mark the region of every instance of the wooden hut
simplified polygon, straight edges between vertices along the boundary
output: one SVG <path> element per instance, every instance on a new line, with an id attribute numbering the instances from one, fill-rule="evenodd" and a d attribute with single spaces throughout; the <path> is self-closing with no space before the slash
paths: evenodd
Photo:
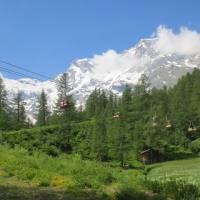
<path id="1" fill-rule="evenodd" d="M 140 154 L 141 161 L 145 164 L 150 164 L 163 161 L 164 159 L 162 155 L 159 151 L 155 150 L 148 148 L 150 149 L 147 149 L 143 150 Z"/>

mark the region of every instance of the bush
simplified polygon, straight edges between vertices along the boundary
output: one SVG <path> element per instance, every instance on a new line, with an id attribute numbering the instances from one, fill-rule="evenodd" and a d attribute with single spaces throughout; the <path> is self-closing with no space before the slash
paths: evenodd
<path id="1" fill-rule="evenodd" d="M 191 149 L 193 153 L 198 154 L 200 153 L 200 138 L 197 139 L 191 142 L 190 146 L 190 150 Z"/>
<path id="2" fill-rule="evenodd" d="M 73 149 L 73 153 L 79 153 L 82 157 L 87 158 L 91 158 L 90 154 L 91 150 L 90 138 L 93 127 L 93 123 L 89 121 L 78 123 L 55 125 L 40 127 L 33 128 L 29 129 L 24 129 L 17 131 L 4 132 L 0 132 L 0 144 L 6 145 L 5 144 L 9 145 L 9 147 L 14 148 L 15 146 L 19 146 L 23 148 L 28 150 L 31 155 L 35 151 L 41 151 L 46 153 L 52 156 L 57 156 L 61 153 L 71 153 Z"/>
<path id="3" fill-rule="evenodd" d="M 100 163 L 93 161 L 86 160 L 82 160 L 80 156 L 76 154 L 72 155 L 63 154 L 57 157 L 48 156 L 47 154 L 43 153 L 33 153 L 31 156 L 26 150 L 18 148 L 10 149 L 7 147 L 0 146 L 0 168 L 4 171 L 7 176 L 14 176 L 18 179 L 23 181 L 27 181 L 37 186 L 47 187 L 48 186 L 70 188 L 78 187 L 81 188 L 87 188 L 100 189 L 116 180 L 115 169 L 110 168 L 109 166 L 105 166 Z"/>
<path id="4" fill-rule="evenodd" d="M 157 200 L 163 200 L 166 198 L 162 197 L 161 197 L 157 195 L 154 195 L 151 199 L 150 196 L 149 195 L 144 193 L 145 192 L 139 192 L 134 190 L 136 189 L 127 187 L 126 188 L 122 188 L 116 195 L 116 200 L 147 200 L 152 199 Z"/>
<path id="5" fill-rule="evenodd" d="M 57 176 L 53 177 L 53 178 L 50 185 L 54 187 L 64 187 L 71 188 L 75 187 L 75 183 L 72 177 L 62 176 Z"/>
<path id="6" fill-rule="evenodd" d="M 67 141 L 66 138 L 65 138 L 70 128 L 71 127 L 69 127 L 65 129 L 61 126 L 50 126 L 46 127 L 37 127 L 37 128 L 18 130 L 20 131 L 5 132 L 1 133 L 1 139 L 2 137 L 1 143 L 3 144 L 7 144 L 11 147 L 19 146 L 22 147 L 30 152 L 38 151 L 42 151 L 53 155 L 56 155 L 60 149 L 61 145 L 60 146 L 60 141 Z"/>
<path id="7" fill-rule="evenodd" d="M 189 158 L 193 156 L 192 152 L 188 149 L 183 148 L 185 147 L 179 146 L 178 146 L 166 144 L 164 148 L 164 156 L 166 160 L 171 160 L 184 159 Z"/>
<path id="8" fill-rule="evenodd" d="M 46 153 L 50 156 L 56 157 L 57 156 L 61 153 L 60 152 L 58 148 L 55 148 L 57 147 L 52 145 L 50 146 L 47 145 L 41 150 Z"/>

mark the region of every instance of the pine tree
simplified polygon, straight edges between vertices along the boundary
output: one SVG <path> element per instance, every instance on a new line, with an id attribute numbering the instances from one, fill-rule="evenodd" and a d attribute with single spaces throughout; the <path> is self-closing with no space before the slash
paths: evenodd
<path id="1" fill-rule="evenodd" d="M 105 114 L 108 104 L 108 98 L 105 91 L 100 89 L 95 89 L 88 98 L 88 100 L 86 102 L 86 112 L 89 118 L 90 117 L 95 117 L 95 116 L 100 114 L 101 113 Z"/>
<path id="2" fill-rule="evenodd" d="M 24 108 L 25 103 L 23 99 L 23 95 L 19 90 L 18 93 L 17 93 L 15 98 L 14 99 L 15 113 L 15 117 L 16 125 L 17 129 L 26 127 L 27 123 L 26 125 L 26 115 L 25 106 Z"/>
<path id="3" fill-rule="evenodd" d="M 67 98 L 71 89 L 69 83 L 69 78 L 67 73 L 64 73 L 58 78 L 57 83 L 57 89 L 59 98 L 62 100 L 65 98 Z"/>
<path id="4" fill-rule="evenodd" d="M 71 88 L 69 84 L 69 78 L 67 73 L 63 73 L 59 78 L 57 81 L 57 85 L 58 99 L 54 113 L 59 119 L 60 122 L 65 122 L 70 121 L 74 119 L 75 119 L 76 115 L 75 106 L 74 101 L 72 95 L 70 95 Z M 61 106 L 62 101 L 63 102 L 66 101 L 68 105 L 64 107 Z"/>
<path id="5" fill-rule="evenodd" d="M 5 88 L 3 81 L 3 80 L 0 76 L 0 110 L 5 109 L 6 105 L 7 97 L 6 99 L 7 96 Z"/>
<path id="6" fill-rule="evenodd" d="M 89 96 L 86 102 L 86 108 L 85 108 L 87 115 L 89 118 L 94 117 L 96 112 L 97 112 L 97 108 L 98 100 L 97 101 L 98 97 L 98 91 L 96 88 Z"/>
<path id="7" fill-rule="evenodd" d="M 121 168 L 122 166 L 123 168 L 129 159 L 130 154 L 133 150 L 132 142 L 131 137 L 132 132 L 131 129 L 131 120 L 132 120 L 130 115 L 132 111 L 132 91 L 130 86 L 126 85 L 125 89 L 122 96 L 120 106 L 120 118 L 117 126 L 118 126 L 117 134 L 118 134 L 117 142 L 118 144 L 118 153 L 121 164 Z"/>
<path id="8" fill-rule="evenodd" d="M 10 119 L 11 121 L 10 117 L 10 114 L 8 109 L 7 100 L 7 95 L 4 84 L 3 80 L 0 76 L 0 130 L 7 130 L 11 128 Z"/>
<path id="9" fill-rule="evenodd" d="M 46 125 L 47 125 L 50 112 L 49 113 L 47 102 L 47 96 L 44 90 L 43 89 L 39 97 L 38 98 L 38 105 L 39 103 L 38 108 L 37 121 L 37 125 L 41 126 Z"/>
<path id="10" fill-rule="evenodd" d="M 108 143 L 107 130 L 106 126 L 105 115 L 103 113 L 99 113 L 95 118 L 95 127 L 93 145 L 93 150 L 96 155 L 96 158 L 101 161 L 106 161 L 108 158 Z"/>

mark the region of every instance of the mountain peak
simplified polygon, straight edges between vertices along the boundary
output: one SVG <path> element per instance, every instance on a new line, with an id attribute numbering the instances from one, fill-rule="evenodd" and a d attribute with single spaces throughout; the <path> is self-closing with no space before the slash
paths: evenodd
<path id="1" fill-rule="evenodd" d="M 169 86 L 173 86 L 181 76 L 200 66 L 200 54 L 186 55 L 182 55 L 171 52 L 162 52 L 155 46 L 159 38 L 155 37 L 153 38 L 148 38 L 142 39 L 133 47 L 120 53 L 113 50 L 109 50 L 101 55 L 95 55 L 91 58 L 87 58 L 77 59 L 72 62 L 67 71 L 69 75 L 70 84 L 73 88 L 71 92 L 74 96 L 76 100 L 77 106 L 84 105 L 87 98 L 92 91 L 96 88 L 102 88 L 107 90 L 111 90 L 116 94 L 121 95 L 126 84 L 136 85 L 142 74 L 146 74 L 148 76 L 153 88 L 154 87 L 160 88 L 165 85 Z M 47 92 L 50 109 L 52 110 L 53 106 L 57 99 L 57 95 L 55 82 L 51 81 L 46 81 L 42 82 L 37 80 L 26 78 L 14 80 L 3 78 L 4 79 L 10 101 L 12 101 L 13 96 L 18 90 L 23 92 L 26 104 L 27 114 L 33 119 L 35 119 L 37 97 L 43 89 Z"/>

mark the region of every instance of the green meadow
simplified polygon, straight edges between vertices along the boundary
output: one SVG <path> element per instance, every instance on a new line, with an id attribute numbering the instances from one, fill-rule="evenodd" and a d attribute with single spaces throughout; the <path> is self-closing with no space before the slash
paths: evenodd
<path id="1" fill-rule="evenodd" d="M 11 149 L 5 146 L 0 146 L 0 191 L 1 199 L 36 199 L 75 199 L 122 199 L 127 195 L 137 196 L 143 199 L 152 199 L 152 197 L 145 193 L 140 182 L 143 178 L 143 174 L 142 170 L 123 170 L 119 167 L 114 167 L 109 164 L 103 164 L 95 161 L 83 160 L 77 155 L 61 155 L 58 157 L 51 157 L 43 153 L 33 153 L 31 156 L 26 150 L 19 148 Z M 131 188 L 131 194 L 125 192 L 127 191 L 123 191 L 126 187 Z"/>
<path id="2" fill-rule="evenodd" d="M 11 149 L 7 146 L 0 146 L 0 199 L 5 199 L 9 200 L 14 199 L 26 199 L 57 200 L 61 199 L 66 200 L 105 199 L 111 200 L 130 199 L 167 199 L 168 196 L 174 199 L 186 199 L 195 192 L 195 196 L 190 199 L 198 199 L 199 191 L 200 165 L 200 158 L 187 159 L 187 160 L 172 161 L 145 166 L 141 165 L 136 169 L 121 169 L 117 163 L 101 163 L 96 161 L 84 160 L 77 154 L 71 155 L 61 155 L 57 157 L 51 157 L 44 153 L 34 152 L 30 154 L 27 150 L 18 147 Z M 187 197 L 177 197 L 175 194 L 178 189 Z M 175 191 L 172 190 L 173 187 L 177 189 Z"/>

